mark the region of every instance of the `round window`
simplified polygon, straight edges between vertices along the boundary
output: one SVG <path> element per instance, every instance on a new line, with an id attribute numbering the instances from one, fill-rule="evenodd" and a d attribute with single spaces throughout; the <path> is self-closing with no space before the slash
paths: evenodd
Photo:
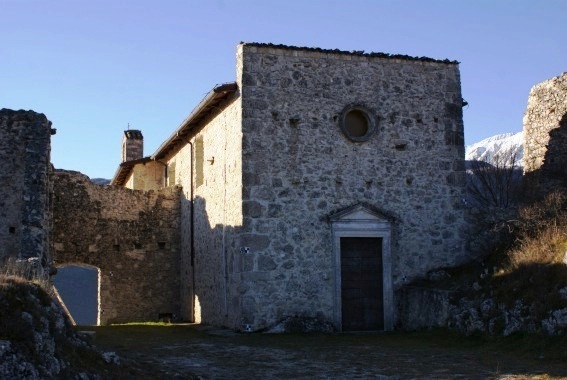
<path id="1" fill-rule="evenodd" d="M 370 112 L 365 107 L 358 105 L 352 105 L 346 107 L 342 112 L 340 122 L 340 126 L 346 137 L 355 142 L 362 142 L 368 140 L 374 130 L 375 124 Z"/>

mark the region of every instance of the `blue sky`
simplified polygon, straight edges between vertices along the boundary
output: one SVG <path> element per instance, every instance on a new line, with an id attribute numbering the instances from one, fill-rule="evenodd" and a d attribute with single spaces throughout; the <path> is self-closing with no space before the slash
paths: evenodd
<path id="1" fill-rule="evenodd" d="M 141 129 L 145 139 L 145 154 L 151 154 L 183 120 L 214 85 L 235 80 L 235 52 L 238 42 L 262 42 L 333 49 L 402 54 L 460 61 L 463 96 L 470 104 L 464 110 L 466 145 L 498 133 L 520 131 L 530 88 L 535 84 L 567 71 L 567 1 L 561 0 L 398 0 L 331 0 L 239 1 L 57 0 L 0 0 L 0 108 L 31 109 L 46 114 L 58 131 L 52 139 L 52 161 L 57 168 L 81 171 L 91 177 L 112 177 L 119 163 L 122 132 L 130 123 L 131 129 Z"/>

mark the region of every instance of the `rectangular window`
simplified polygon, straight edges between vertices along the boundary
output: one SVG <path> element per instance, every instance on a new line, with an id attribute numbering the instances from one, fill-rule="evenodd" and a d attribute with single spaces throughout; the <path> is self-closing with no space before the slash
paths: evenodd
<path id="1" fill-rule="evenodd" d="M 195 142 L 195 176 L 196 188 L 200 187 L 204 181 L 204 169 L 203 165 L 204 157 L 204 147 L 203 136 L 198 136 Z"/>
<path id="2" fill-rule="evenodd" d="M 168 186 L 174 186 L 176 181 L 175 177 L 176 173 L 175 174 L 176 168 L 176 163 L 175 161 L 168 163 L 167 170 Z"/>

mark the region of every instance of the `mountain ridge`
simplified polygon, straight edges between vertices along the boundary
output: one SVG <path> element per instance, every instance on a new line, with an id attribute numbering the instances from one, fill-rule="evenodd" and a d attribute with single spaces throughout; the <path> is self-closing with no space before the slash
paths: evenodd
<path id="1" fill-rule="evenodd" d="M 499 157 L 506 159 L 515 155 L 514 166 L 519 167 L 523 167 L 523 154 L 524 150 L 523 145 L 523 131 L 518 132 L 505 133 L 492 136 L 472 144 L 465 147 L 465 161 L 483 161 L 494 164 Z"/>

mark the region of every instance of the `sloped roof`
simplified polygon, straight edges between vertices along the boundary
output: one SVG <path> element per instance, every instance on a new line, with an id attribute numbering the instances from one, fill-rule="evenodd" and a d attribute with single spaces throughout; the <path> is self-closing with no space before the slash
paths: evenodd
<path id="1" fill-rule="evenodd" d="M 149 157 L 144 157 L 144 158 L 123 162 L 119 166 L 116 171 L 114 176 L 110 182 L 110 185 L 120 186 L 124 185 L 132 169 L 136 164 L 149 162 L 152 159 Z"/>
<path id="2" fill-rule="evenodd" d="M 237 91 L 238 87 L 235 82 L 232 82 L 216 86 L 212 89 L 190 114 L 173 133 L 169 138 L 165 140 L 151 157 L 155 160 L 164 158 L 171 150 L 181 143 L 185 142 L 189 132 L 197 126 L 202 121 L 217 110 L 222 103 L 229 98 L 229 96 Z"/>
<path id="3" fill-rule="evenodd" d="M 187 140 L 189 133 L 210 115 L 223 106 L 223 103 L 233 94 L 238 90 L 238 85 L 234 82 L 215 86 L 203 99 L 191 113 L 172 134 L 172 135 L 161 144 L 153 155 L 141 159 L 124 162 L 120 164 L 111 182 L 111 185 L 122 186 L 124 185 L 133 168 L 136 164 L 163 159 L 166 155 L 180 145 L 184 144 Z"/>

